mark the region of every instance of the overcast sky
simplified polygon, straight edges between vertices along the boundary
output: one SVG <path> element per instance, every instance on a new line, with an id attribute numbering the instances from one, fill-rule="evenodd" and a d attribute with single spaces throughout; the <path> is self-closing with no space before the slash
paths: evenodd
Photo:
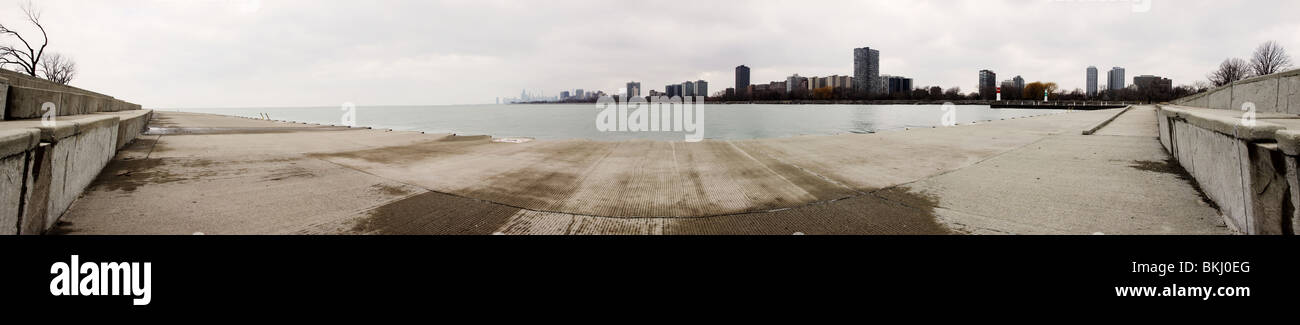
<path id="1" fill-rule="evenodd" d="M 881 73 L 913 77 L 915 86 L 936 85 L 975 91 L 979 69 L 994 69 L 1000 81 L 1020 74 L 1028 81 L 1053 81 L 1066 89 L 1083 88 L 1085 67 L 1095 64 L 1103 74 L 1113 66 L 1126 67 L 1128 83 L 1138 74 L 1169 76 L 1177 85 L 1199 81 L 1225 57 L 1247 57 L 1258 43 L 1276 39 L 1295 56 L 1300 54 L 1300 0 L 1242 1 L 1151 0 L 1148 12 L 1134 12 L 1143 3 L 1036 0 L 1002 1 L 709 1 L 549 1 L 521 0 L 371 1 L 301 0 L 75 1 L 37 0 L 52 41 L 48 50 L 73 56 L 81 67 L 74 85 L 157 108 L 277 106 L 335 106 L 347 101 L 361 105 L 454 104 L 493 103 L 496 97 L 516 97 L 523 88 L 551 95 L 576 88 L 614 92 L 633 79 L 649 90 L 688 80 L 705 79 L 713 92 L 734 85 L 733 67 L 742 64 L 752 67 L 754 84 L 783 79 L 788 75 L 821 76 L 852 73 L 852 48 L 868 46 L 881 52 Z M 19 30 L 28 29 L 18 16 L 19 0 L 0 0 L 0 21 Z"/>

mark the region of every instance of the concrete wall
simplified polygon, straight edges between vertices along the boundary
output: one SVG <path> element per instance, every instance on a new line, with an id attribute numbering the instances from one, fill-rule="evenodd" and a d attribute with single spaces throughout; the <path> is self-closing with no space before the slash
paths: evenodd
<path id="1" fill-rule="evenodd" d="M 6 70 L 0 69 L 0 235 L 23 234 L 40 234 L 55 226 L 59 218 L 94 180 L 119 149 L 143 133 L 153 112 L 149 110 L 142 110 L 140 105 L 118 100 L 105 95 Z M 40 119 L 44 113 L 41 109 L 44 103 L 55 103 L 58 117 L 53 125 L 44 125 Z"/>
<path id="2" fill-rule="evenodd" d="M 2 71 L 0 75 L 5 81 L 0 81 L 0 86 L 6 90 L 0 93 L 0 108 L 3 112 L 3 120 L 12 120 L 38 118 L 42 116 L 41 106 L 47 102 L 56 104 L 56 113 L 60 116 L 86 114 L 98 112 L 109 112 L 141 109 L 140 105 L 123 101 L 104 95 L 69 86 L 63 85 L 32 77 L 11 71 Z"/>
<path id="3" fill-rule="evenodd" d="M 1229 226 L 1248 234 L 1295 234 L 1300 217 L 1300 171 L 1296 171 L 1298 147 L 1294 142 L 1300 142 L 1300 132 L 1286 129 L 1300 129 L 1294 115 L 1300 115 L 1300 69 L 1243 80 L 1202 93 L 1174 100 L 1178 106 L 1162 107 L 1158 112 L 1161 142 L 1193 176 L 1209 197 L 1219 205 Z M 1264 114 L 1255 126 L 1243 126 L 1239 117 L 1245 103 L 1253 103 L 1256 113 Z"/>
<path id="4" fill-rule="evenodd" d="M 1248 234 L 1291 234 L 1289 217 L 1292 187 L 1287 183 L 1286 157 L 1275 142 L 1276 134 L 1286 127 L 1261 118 L 1254 126 L 1243 125 L 1236 112 L 1225 113 L 1211 109 L 1168 106 L 1162 106 L 1157 111 L 1161 142 L 1196 181 L 1206 195 L 1218 205 L 1227 225 L 1232 229 Z"/>
<path id="5" fill-rule="evenodd" d="M 1249 102 L 1256 104 L 1256 112 L 1275 113 L 1300 114 L 1300 69 L 1266 76 L 1251 78 L 1235 82 L 1229 85 L 1213 89 L 1206 93 L 1198 94 L 1174 100 L 1173 103 L 1182 106 L 1220 109 L 1241 110 L 1242 104 Z"/>
<path id="6" fill-rule="evenodd" d="M 29 175 L 32 153 L 39 145 L 39 131 L 32 129 L 16 129 L 14 130 L 0 130 L 0 235 L 18 234 L 23 212 L 23 204 L 26 192 L 33 180 Z"/>
<path id="7" fill-rule="evenodd" d="M 152 110 L 142 110 L 70 116 L 58 119 L 56 124 L 51 126 L 42 125 L 39 120 L 29 120 L 0 122 L 0 165 L 0 185 L 4 185 L 0 193 L 0 234 L 40 234 L 55 226 L 62 215 L 95 179 L 124 143 L 132 141 L 142 133 L 152 115 Z"/>
<path id="8" fill-rule="evenodd" d="M 7 78 L 0 77 L 0 120 L 8 119 L 5 110 L 8 94 L 9 83 Z"/>
<path id="9" fill-rule="evenodd" d="M 94 113 L 100 115 L 108 115 L 117 116 L 120 120 L 117 138 L 117 151 L 123 148 L 144 132 L 147 128 L 148 123 L 152 117 L 153 110 L 138 110 L 129 110 L 114 112 L 106 112 Z"/>
<path id="10" fill-rule="evenodd" d="M 1283 229 L 1292 235 L 1300 233 L 1300 130 L 1283 130 L 1276 133 L 1277 144 L 1283 156 L 1283 167 L 1286 173 L 1282 176 L 1289 188 L 1287 204 L 1284 204 L 1280 212 Z"/>
<path id="11" fill-rule="evenodd" d="M 45 79 L 33 77 L 22 73 L 8 70 L 0 69 L 0 78 L 6 78 L 10 80 L 10 84 L 14 86 L 32 88 L 53 90 L 57 91 L 82 94 L 96 97 L 113 98 L 110 96 L 91 91 L 79 88 L 52 82 Z"/>

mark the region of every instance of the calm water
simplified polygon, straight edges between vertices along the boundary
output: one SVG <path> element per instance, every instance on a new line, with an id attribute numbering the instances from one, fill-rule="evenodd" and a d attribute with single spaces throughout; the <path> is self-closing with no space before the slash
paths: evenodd
<path id="1" fill-rule="evenodd" d="M 358 107 L 356 111 L 357 125 L 398 130 L 408 130 L 465 135 L 490 135 L 498 137 L 530 137 L 540 139 L 569 139 L 576 138 L 600 140 L 653 139 L 682 141 L 685 134 L 681 132 L 599 132 L 594 125 L 599 110 L 592 104 L 554 105 L 475 105 Z M 868 133 L 909 128 L 926 128 L 940 125 L 943 112 L 940 105 L 710 105 L 705 106 L 704 138 L 713 139 L 745 139 L 790 137 L 802 135 L 829 135 L 847 133 Z M 339 125 L 343 112 L 339 107 L 307 107 L 303 108 L 224 108 L 202 109 L 159 109 L 163 111 L 198 112 L 250 117 L 266 112 L 273 119 Z M 1061 110 L 992 109 L 988 106 L 957 106 L 956 121 L 960 123 L 1042 115 L 1065 112 Z"/>

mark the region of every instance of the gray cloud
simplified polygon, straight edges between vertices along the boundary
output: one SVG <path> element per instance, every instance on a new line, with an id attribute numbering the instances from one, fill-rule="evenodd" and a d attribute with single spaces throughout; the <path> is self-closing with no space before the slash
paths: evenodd
<path id="1" fill-rule="evenodd" d="M 973 92 L 979 69 L 994 69 L 1002 80 L 1018 74 L 1031 81 L 1053 81 L 1067 89 L 1082 88 L 1087 65 L 1127 67 L 1130 78 L 1143 73 L 1167 76 L 1180 85 L 1197 81 L 1227 56 L 1245 57 L 1260 41 L 1275 40 L 1300 54 L 1300 21 L 1291 17 L 1300 7 L 1297 1 L 1155 1 L 1150 12 L 1134 13 L 1127 2 L 1069 2 L 1046 0 L 994 1 L 731 1 L 658 2 L 638 1 L 342 1 L 316 0 L 97 1 L 38 1 L 53 39 L 50 49 L 75 57 L 82 69 L 75 84 L 155 107 L 297 106 L 353 102 L 362 105 L 489 103 L 497 96 L 516 96 L 522 88 L 553 94 L 575 88 L 614 91 L 630 80 L 641 81 L 646 89 L 662 89 L 664 84 L 699 79 L 708 80 L 715 91 L 733 84 L 732 67 L 743 63 L 754 68 L 753 82 L 779 80 L 790 74 L 823 75 L 852 73 L 851 48 L 869 46 L 882 51 L 882 73 L 913 77 L 916 85 L 958 86 Z M 18 1 L 0 1 L 0 20 L 16 25 Z"/>

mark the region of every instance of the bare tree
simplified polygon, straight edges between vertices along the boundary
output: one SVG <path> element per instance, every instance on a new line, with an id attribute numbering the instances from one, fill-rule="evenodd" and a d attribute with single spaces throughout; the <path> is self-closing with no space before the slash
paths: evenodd
<path id="1" fill-rule="evenodd" d="M 1268 75 L 1283 71 L 1291 66 L 1290 58 L 1283 47 L 1274 41 L 1269 41 L 1260 45 L 1256 50 L 1253 55 L 1250 67 L 1253 72 L 1258 76 Z"/>
<path id="2" fill-rule="evenodd" d="M 33 47 L 33 43 L 18 33 L 0 22 L 0 37 L 6 36 L 15 38 L 21 43 L 21 47 L 6 44 L 0 45 L 0 67 L 7 65 L 18 65 L 20 72 L 36 77 L 39 69 L 43 54 L 48 43 L 48 37 L 45 30 L 40 22 L 40 12 L 34 9 L 32 4 L 28 2 L 21 8 L 28 21 L 40 30 L 42 39 L 39 47 Z"/>
<path id="3" fill-rule="evenodd" d="M 1250 76 L 1250 72 L 1249 67 L 1245 60 L 1238 58 L 1229 58 L 1222 62 L 1218 69 L 1211 73 L 1208 77 L 1209 81 L 1216 87 L 1223 86 L 1239 80 L 1244 79 Z"/>
<path id="4" fill-rule="evenodd" d="M 40 69 L 46 79 L 59 84 L 68 84 L 75 76 L 77 72 L 77 67 L 75 62 L 69 58 L 57 53 L 52 53 L 40 62 Z"/>

